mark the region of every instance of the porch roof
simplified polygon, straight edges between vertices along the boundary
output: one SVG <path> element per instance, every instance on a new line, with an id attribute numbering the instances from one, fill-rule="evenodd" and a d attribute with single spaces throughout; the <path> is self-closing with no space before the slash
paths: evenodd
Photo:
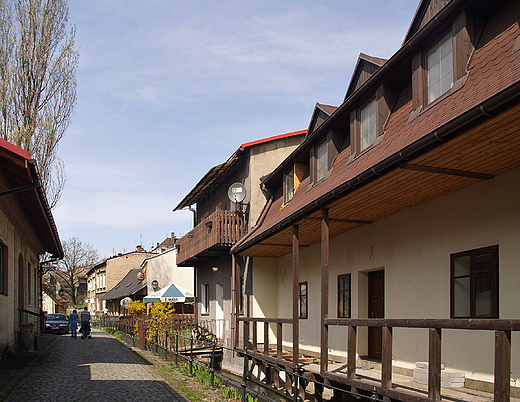
<path id="1" fill-rule="evenodd" d="M 520 32 L 518 24 L 518 9 L 509 4 L 485 29 L 468 65 L 468 73 L 460 88 L 429 106 L 414 118 L 409 84 L 403 89 L 389 118 L 381 142 L 353 160 L 349 146 L 338 154 L 329 177 L 312 187 L 308 177 L 303 180 L 290 203 L 283 207 L 282 184 L 273 182 L 279 175 L 278 169 L 265 179 L 266 186 L 276 189 L 273 198 L 262 222 L 232 248 L 232 252 L 244 256 L 279 257 L 292 251 L 292 225 L 299 225 L 300 247 L 306 247 L 321 241 L 321 209 L 329 208 L 330 237 L 335 236 L 373 222 L 403 210 L 499 174 L 520 165 L 520 127 L 517 123 L 520 113 L 520 51 L 515 51 L 515 44 Z M 356 100 L 384 79 L 385 74 L 395 74 L 395 70 L 409 71 L 409 56 L 404 45 L 364 86 L 350 96 L 316 131 L 323 132 L 347 123 L 350 111 L 356 107 Z M 291 156 L 296 160 L 299 151 L 307 150 L 310 142 L 317 138 L 318 133 L 309 133 L 308 137 Z M 288 166 L 291 161 L 287 160 L 281 165 Z M 386 68 L 390 62 L 393 68 Z"/>

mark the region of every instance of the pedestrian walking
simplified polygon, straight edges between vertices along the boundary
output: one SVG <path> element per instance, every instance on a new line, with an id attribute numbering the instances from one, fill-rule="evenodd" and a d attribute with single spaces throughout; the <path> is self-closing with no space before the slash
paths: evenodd
<path id="1" fill-rule="evenodd" d="M 77 332 L 78 322 L 77 324 L 78 316 L 77 311 L 74 309 L 72 313 L 70 314 L 69 319 L 69 323 L 71 334 L 71 338 L 77 338 Z"/>
<path id="2" fill-rule="evenodd" d="M 82 311 L 80 315 L 81 319 L 81 328 L 80 330 L 82 334 L 82 338 L 86 338 L 90 337 L 90 312 L 89 312 L 87 307 L 85 307 L 83 311 Z"/>

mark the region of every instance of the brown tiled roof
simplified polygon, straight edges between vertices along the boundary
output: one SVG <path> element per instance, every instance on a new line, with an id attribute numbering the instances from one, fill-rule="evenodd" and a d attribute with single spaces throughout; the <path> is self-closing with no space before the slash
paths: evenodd
<path id="1" fill-rule="evenodd" d="M 319 201 L 328 202 L 332 196 L 338 196 L 351 182 L 355 181 L 355 186 L 362 186 L 361 178 L 365 175 L 373 175 L 377 168 L 420 142 L 427 149 L 426 139 L 434 138 L 436 130 L 446 132 L 455 130 L 454 122 L 463 122 L 467 125 L 471 124 L 470 116 L 485 115 L 487 111 L 481 107 L 487 102 L 495 101 L 494 106 L 499 107 L 501 97 L 508 98 L 520 97 L 520 51 L 512 52 L 520 32 L 518 21 L 520 17 L 520 7 L 517 2 L 510 2 L 487 25 L 468 64 L 468 73 L 463 86 L 430 105 L 409 123 L 412 110 L 411 84 L 403 89 L 387 122 L 384 136 L 381 142 L 350 162 L 350 146 L 338 154 L 329 177 L 316 185 L 310 187 L 309 177 L 302 181 L 291 202 L 282 208 L 283 199 L 280 186 L 262 224 L 244 238 L 232 249 L 233 253 L 242 252 L 257 242 L 286 228 L 305 214 L 323 206 Z M 293 158 L 304 145 L 309 145 L 304 143 L 291 154 Z M 381 175 L 387 172 L 378 170 Z M 275 176 L 269 175 L 268 180 Z M 514 102 L 520 102 L 518 98 Z"/>

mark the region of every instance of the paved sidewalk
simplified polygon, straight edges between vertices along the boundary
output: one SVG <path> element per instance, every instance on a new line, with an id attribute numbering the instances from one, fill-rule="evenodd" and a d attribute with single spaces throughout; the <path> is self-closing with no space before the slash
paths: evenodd
<path id="1" fill-rule="evenodd" d="M 68 336 L 60 336 L 47 353 L 36 360 L 20 383 L 13 387 L 3 401 L 9 402 L 22 401 L 85 401 L 90 402 L 115 400 L 152 402 L 159 401 L 188 402 L 188 400 L 148 367 L 148 363 L 129 348 L 104 331 L 93 329 L 91 339 L 72 339 Z"/>

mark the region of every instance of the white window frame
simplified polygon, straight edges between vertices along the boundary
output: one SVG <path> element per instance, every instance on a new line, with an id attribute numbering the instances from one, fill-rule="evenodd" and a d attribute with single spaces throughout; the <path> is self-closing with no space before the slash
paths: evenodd
<path id="1" fill-rule="evenodd" d="M 446 35 L 438 42 L 427 51 L 426 56 L 427 84 L 427 102 L 430 103 L 437 99 L 452 88 L 454 81 L 454 63 L 453 40 L 452 32 L 451 32 Z"/>
<path id="2" fill-rule="evenodd" d="M 362 108 L 360 110 L 360 153 L 375 143 L 377 136 L 377 108 L 376 101 L 377 100 L 373 99 Z"/>

